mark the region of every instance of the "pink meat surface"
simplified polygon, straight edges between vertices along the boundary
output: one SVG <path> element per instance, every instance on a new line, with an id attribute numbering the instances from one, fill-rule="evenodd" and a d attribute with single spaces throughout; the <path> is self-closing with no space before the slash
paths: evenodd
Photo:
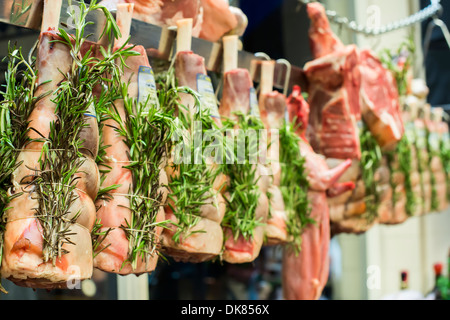
<path id="1" fill-rule="evenodd" d="M 310 122 L 313 132 L 310 136 L 311 143 L 315 150 L 329 158 L 344 159 L 349 158 L 358 160 L 361 156 L 359 138 L 358 121 L 364 120 L 377 141 L 384 150 L 392 150 L 401 138 L 404 132 L 397 87 L 392 74 L 381 63 L 370 50 L 360 50 L 354 45 L 344 46 L 331 30 L 324 6 L 317 2 L 308 4 L 308 13 L 311 21 L 310 38 L 314 59 L 305 65 L 305 74 L 309 82 L 308 89 L 311 112 Z"/>
<path id="2" fill-rule="evenodd" d="M 251 91 L 253 88 L 253 82 L 247 69 L 236 69 L 228 71 L 224 75 L 224 80 L 222 96 L 219 110 L 221 117 L 236 120 L 234 113 L 237 112 L 247 115 L 253 112 L 259 112 L 259 108 L 258 104 L 252 106 L 251 95 Z M 237 240 L 232 237 L 229 229 L 225 228 L 224 232 L 226 241 L 223 255 L 223 259 L 230 263 L 241 263 L 254 261 L 258 256 L 264 240 L 264 227 L 260 226 L 255 229 L 253 236 L 249 239 L 244 239 L 241 235 Z M 261 175 L 258 184 L 261 193 L 259 199 L 258 205 L 255 211 L 255 219 L 261 219 L 261 223 L 266 223 L 269 212 L 269 202 L 266 193 L 271 184 L 270 177 Z M 257 109 L 252 111 L 252 107 Z"/>
<path id="3" fill-rule="evenodd" d="M 105 0 L 100 3 L 111 10 L 115 9 L 119 3 L 134 3 L 133 18 L 139 20 L 152 24 L 160 26 L 176 26 L 176 22 L 181 19 L 193 18 L 193 36 L 201 38 L 213 42 L 218 41 L 221 37 L 230 32 L 236 32 L 241 36 L 247 25 L 247 21 L 246 17 L 241 11 L 229 6 L 228 1 L 224 0 Z"/>
<path id="4" fill-rule="evenodd" d="M 68 225 L 71 243 L 67 242 L 62 245 L 66 251 L 54 261 L 45 259 L 43 232 L 40 220 L 35 216 L 36 210 L 39 206 L 36 194 L 29 190 L 8 204 L 9 209 L 6 214 L 7 220 L 4 238 L 4 247 L 2 263 L 2 276 L 21 286 L 47 289 L 67 287 L 71 279 L 80 281 L 91 277 L 93 268 L 91 233 L 95 218 L 95 207 L 92 198 L 96 196 L 98 185 L 98 169 L 93 159 L 96 155 L 95 144 L 97 128 L 91 126 L 84 131 L 92 138 L 91 142 L 94 147 L 89 153 L 90 155 L 76 174 L 79 179 L 74 179 L 76 186 L 74 193 L 75 200 L 64 218 L 71 219 L 78 211 L 80 214 L 75 222 Z M 41 32 L 36 65 L 38 71 L 38 75 L 36 95 L 50 93 L 38 101 L 29 118 L 30 138 L 49 137 L 51 123 L 57 119 L 56 110 L 56 104 L 52 101 L 55 97 L 59 83 L 65 79 L 71 69 L 72 61 L 69 47 L 61 43 L 54 41 L 60 39 L 57 33 L 53 30 Z M 43 142 L 34 142 L 27 145 L 18 153 L 18 160 L 22 163 L 14 173 L 12 178 L 15 185 L 27 189 L 24 185 L 40 167 L 38 162 Z M 96 126 L 95 120 L 92 124 Z"/>
<path id="5" fill-rule="evenodd" d="M 127 167 L 130 160 L 128 155 L 129 150 L 122 136 L 115 129 L 120 125 L 111 119 L 107 119 L 103 127 L 102 142 L 104 146 L 109 146 L 105 150 L 105 163 L 99 167 L 109 171 L 102 184 L 103 188 L 115 185 L 120 186 L 110 191 L 111 200 L 98 199 L 96 204 L 98 208 L 97 217 L 102 225 L 101 231 L 109 231 L 106 236 L 102 238 L 94 262 L 95 267 L 103 271 L 121 274 L 137 274 L 154 271 L 158 259 L 157 252 L 148 255 L 146 259 L 139 258 L 136 264 L 136 268 L 132 267 L 130 263 L 129 241 L 123 228 L 131 221 L 130 200 L 128 195 L 133 189 L 133 178 L 132 173 Z M 132 49 L 141 55 L 131 56 L 127 58 L 122 81 L 128 84 L 128 94 L 130 98 L 138 98 L 138 71 L 140 66 L 150 67 L 145 50 L 142 46 L 136 46 Z M 124 123 L 127 117 L 123 100 L 116 100 L 115 107 Z M 164 219 L 162 207 L 155 221 L 159 222 Z M 156 228 L 155 233 L 156 242 L 158 241 L 162 228 Z M 165 176 L 165 171 L 160 173 Z"/>
<path id="6" fill-rule="evenodd" d="M 230 9 L 229 5 L 227 0 L 201 0 L 202 5 L 203 9 L 203 21 L 202 28 L 200 34 L 200 38 L 210 41 L 215 42 L 219 40 L 223 35 L 237 27 L 238 21 L 235 15 Z"/>
<path id="7" fill-rule="evenodd" d="M 329 218 L 329 212 L 325 193 L 321 192 L 308 192 L 308 198 L 312 207 L 311 216 L 316 222 L 316 224 L 309 225 L 304 232 L 302 236 L 302 241 L 301 250 L 298 256 L 292 251 L 285 249 L 283 253 L 282 268 L 282 276 L 283 298 L 287 300 L 318 300 L 328 280 L 329 264 L 330 221 Z"/>

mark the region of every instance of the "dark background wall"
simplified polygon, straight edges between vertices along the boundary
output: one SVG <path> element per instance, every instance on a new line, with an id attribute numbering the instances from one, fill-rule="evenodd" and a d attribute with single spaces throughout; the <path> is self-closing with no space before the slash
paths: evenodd
<path id="1" fill-rule="evenodd" d="M 427 56 L 425 58 L 426 78 L 427 84 L 430 88 L 430 94 L 428 98 L 429 103 L 435 106 L 442 106 L 449 114 L 450 110 L 450 48 L 446 41 L 442 30 L 438 27 L 434 27 L 432 34 Z M 442 0 L 441 3 L 443 10 L 439 18 L 448 26 L 450 26 L 450 0 Z M 428 20 L 422 23 L 422 37 L 425 37 L 426 30 L 430 24 L 431 20 Z M 430 4 L 430 0 L 421 0 L 421 7 L 424 8 Z"/>
<path id="2" fill-rule="evenodd" d="M 291 64 L 298 66 L 303 66 L 311 57 L 308 38 L 309 20 L 306 14 L 305 6 L 300 6 L 298 0 L 240 0 L 240 7 L 248 17 L 249 21 L 249 25 L 243 37 L 244 49 L 250 52 L 264 52 L 274 59 L 284 58 L 291 62 Z"/>

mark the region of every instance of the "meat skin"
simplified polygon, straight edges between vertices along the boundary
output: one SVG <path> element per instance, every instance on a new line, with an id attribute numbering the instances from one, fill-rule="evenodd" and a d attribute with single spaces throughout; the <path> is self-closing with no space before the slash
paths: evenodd
<path id="1" fill-rule="evenodd" d="M 224 186 L 227 180 L 222 172 L 218 172 L 216 178 L 212 181 L 209 189 L 201 196 L 206 199 L 200 206 L 197 224 L 180 235 L 179 239 L 173 239 L 178 230 L 179 219 L 174 213 L 172 207 L 177 211 L 175 195 L 171 195 L 165 209 L 166 215 L 166 219 L 172 222 L 164 231 L 162 235 L 162 251 L 177 261 L 196 263 L 204 262 L 212 259 L 216 257 L 221 253 L 223 241 L 223 232 L 220 226 L 225 212 L 225 201 L 223 196 Z M 199 91 L 198 84 L 199 75 L 203 76 L 207 76 L 204 58 L 197 54 L 191 51 L 181 51 L 177 53 L 175 61 L 175 75 L 178 82 L 178 86 L 187 87 L 197 92 Z M 197 111 L 194 97 L 190 94 L 179 92 L 180 104 L 185 108 L 178 108 L 178 114 L 183 113 L 192 119 Z M 173 158 L 170 158 L 167 167 L 168 179 L 170 182 L 180 178 L 180 173 L 177 167 L 173 165 Z M 212 119 L 218 128 L 222 127 L 221 119 L 217 117 L 217 110 L 210 110 Z M 206 168 L 212 172 L 218 169 L 216 163 L 208 163 Z M 201 108 L 207 108 L 206 104 L 201 104 Z M 189 214 L 182 212 L 177 212 L 180 214 Z"/>
<path id="2" fill-rule="evenodd" d="M 104 0 L 100 3 L 110 10 L 114 10 L 119 3 L 134 3 L 133 18 L 148 23 L 164 27 L 175 26 L 178 20 L 182 19 L 193 18 L 193 26 L 192 35 L 205 40 L 215 42 L 219 40 L 223 36 L 230 33 L 235 34 L 242 35 L 246 28 L 248 23 L 247 18 L 243 12 L 237 8 L 229 6 L 228 1 L 224 0 Z"/>
<path id="3" fill-rule="evenodd" d="M 105 236 L 101 236 L 94 260 L 95 268 L 120 275 L 150 273 L 157 267 L 158 255 L 159 243 L 161 239 L 162 227 L 154 227 L 154 240 L 157 250 L 148 254 L 145 259 L 140 256 L 133 267 L 130 261 L 130 245 L 124 228 L 131 219 L 130 200 L 129 194 L 133 192 L 133 176 L 131 170 L 126 167 L 130 164 L 129 149 L 125 142 L 125 138 L 118 133 L 116 129 L 125 123 L 127 116 L 123 100 L 119 99 L 114 102 L 115 107 L 123 123 L 119 124 L 113 119 L 105 120 L 102 129 L 102 144 L 106 146 L 105 151 L 104 162 L 100 164 L 100 169 L 108 171 L 102 182 L 102 187 L 119 186 L 109 192 L 111 199 L 99 199 L 95 202 L 98 208 L 97 216 L 102 226 L 100 232 L 107 232 Z M 140 66 L 150 67 L 147 55 L 143 46 L 134 46 L 133 50 L 140 54 L 126 58 L 122 82 L 128 84 L 128 97 L 134 99 L 138 98 L 138 71 Z M 164 170 L 166 164 L 163 158 L 159 168 L 159 192 L 162 196 L 161 201 L 165 203 L 168 191 L 163 185 L 167 183 L 167 176 Z M 155 222 L 160 224 L 164 219 L 164 209 L 161 205 L 155 217 Z"/>
<path id="4" fill-rule="evenodd" d="M 99 186 L 99 172 L 94 160 L 98 150 L 98 130 L 97 121 L 85 118 L 87 125 L 81 132 L 90 138 L 84 140 L 82 151 L 86 157 L 81 159 L 82 163 L 71 182 L 75 187 L 71 195 L 74 201 L 64 219 L 77 219 L 68 225 L 68 241 L 63 241 L 62 247 L 65 251 L 53 261 L 51 256 L 46 259 L 44 250 L 43 227 L 35 212 L 39 207 L 38 193 L 28 185 L 40 172 L 39 158 L 48 156 L 44 152 L 41 156 L 43 141 L 34 141 L 22 147 L 17 159 L 21 164 L 11 176 L 15 192 L 25 192 L 10 202 L 6 214 L 7 219 L 4 236 L 4 247 L 2 263 L 2 276 L 20 286 L 45 289 L 66 288 L 74 281 L 80 281 L 91 277 L 93 268 L 91 231 L 95 223 L 96 210 L 93 200 L 97 194 Z M 69 46 L 54 40 L 61 40 L 55 30 L 45 30 L 40 33 L 36 66 L 38 72 L 36 96 L 44 95 L 36 104 L 29 117 L 29 134 L 30 139 L 49 138 L 51 123 L 57 120 L 55 99 L 60 82 L 65 80 L 72 67 L 72 59 Z M 60 187 L 60 183 L 54 182 Z M 49 170 L 53 168 L 43 168 Z"/>
<path id="5" fill-rule="evenodd" d="M 404 130 L 397 87 L 391 72 L 385 68 L 373 52 L 367 49 L 361 50 L 354 45 L 344 46 L 331 30 L 323 5 L 317 2 L 307 4 L 307 9 L 311 22 L 309 34 L 314 60 L 309 62 L 305 66 L 305 73 L 309 83 L 308 92 L 310 96 L 309 101 L 312 108 L 310 123 L 314 133 L 311 137 L 317 140 L 311 142 L 315 150 L 329 158 L 346 159 L 344 158 L 359 159 L 361 155 L 357 122 L 363 118 L 373 135 L 383 150 L 388 151 L 393 150 L 402 137 Z"/>
<path id="6" fill-rule="evenodd" d="M 305 133 L 307 129 L 309 106 L 301 94 L 301 89 L 297 86 L 287 101 L 287 106 L 290 119 L 299 128 L 297 133 L 301 138 L 299 144 L 302 155 L 305 159 L 305 165 L 308 175 L 309 187 L 308 198 L 311 210 L 310 217 L 316 222 L 307 226 L 302 235 L 301 249 L 298 254 L 290 248 L 285 248 L 283 252 L 282 271 L 283 298 L 287 300 L 318 300 L 328 280 L 329 262 L 329 244 L 331 235 L 330 230 L 330 213 L 326 195 L 331 192 L 333 196 L 338 196 L 342 193 L 351 190 L 355 187 L 352 181 L 342 183 L 338 181 L 352 165 L 352 161 L 348 158 L 335 168 L 330 170 L 324 157 L 315 153 L 305 138 Z"/>
<path id="7" fill-rule="evenodd" d="M 293 252 L 285 248 L 283 254 L 282 267 L 283 298 L 286 300 L 318 300 L 327 282 L 329 269 L 329 258 L 330 224 L 325 192 L 308 192 L 308 198 L 311 204 L 311 218 L 315 220 L 316 224 L 309 225 L 304 232 L 302 236 L 302 241 L 301 250 L 298 256 Z"/>

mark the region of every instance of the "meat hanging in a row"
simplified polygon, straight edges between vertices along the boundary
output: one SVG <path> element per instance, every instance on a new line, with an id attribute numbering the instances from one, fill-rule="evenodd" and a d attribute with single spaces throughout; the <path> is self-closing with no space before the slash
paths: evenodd
<path id="1" fill-rule="evenodd" d="M 377 81 L 381 91 L 392 83 L 389 74 L 371 54 L 361 52 L 355 47 L 345 47 L 331 34 L 315 32 L 318 27 L 330 28 L 319 4 L 307 5 L 312 20 L 311 39 L 337 45 L 337 54 L 325 46 L 312 46 L 326 51 L 304 67 L 308 80 L 309 103 L 303 98 L 300 86 L 293 87 L 290 97 L 273 90 L 273 61 L 261 62 L 260 96 L 247 69 L 238 68 L 238 36 L 223 37 L 224 59 L 222 97 L 218 101 L 203 58 L 190 50 L 190 43 L 194 25 L 191 19 L 177 21 L 177 52 L 168 70 L 160 74 L 154 73 L 144 47 L 127 42 L 133 9 L 133 4 L 118 4 L 115 22 L 107 8 L 93 5 L 83 10 L 77 24 L 78 32 L 84 28 L 86 15 L 92 10 L 102 9 L 107 21 L 106 27 L 116 38 L 105 36 L 96 43 L 57 28 L 58 22 L 44 20 L 38 48 L 37 63 L 29 66 L 28 81 L 8 84 L 10 91 L 24 92 L 28 95 L 21 114 L 9 106 L 11 118 L 26 129 L 23 136 L 14 138 L 3 189 L 5 230 L 3 235 L 2 276 L 20 285 L 38 288 L 66 287 L 74 277 L 80 281 L 91 277 L 93 268 L 122 275 L 154 272 L 161 255 L 188 262 L 222 261 L 235 264 L 254 262 L 263 246 L 283 246 L 283 290 L 285 299 L 318 299 L 326 283 L 328 272 L 328 247 L 332 230 L 346 230 L 347 219 L 332 221 L 342 207 L 347 215 L 349 197 L 366 210 L 368 203 L 355 195 L 366 195 L 369 189 L 353 176 L 367 155 L 364 150 L 370 143 L 387 153 L 403 142 L 403 130 L 395 92 L 388 91 L 391 105 L 375 100 Z M 442 131 L 439 120 L 427 123 L 427 134 L 439 135 Z M 366 140 L 361 139 L 358 121 L 367 122 Z M 393 180 L 381 165 L 375 175 Z M 56 17 L 54 13 L 45 1 L 45 18 Z M 437 153 L 427 160 L 437 164 Z M 434 176 L 434 185 L 445 183 Z M 18 102 L 23 103 L 23 96 L 13 96 Z"/>
<path id="2" fill-rule="evenodd" d="M 204 156 L 207 143 L 202 144 L 199 151 L 190 138 L 215 130 L 218 142 L 224 143 L 224 132 L 239 129 L 261 130 L 266 128 L 259 116 L 258 100 L 248 70 L 233 68 L 225 76 L 224 92 L 220 110 L 202 58 L 179 43 L 179 51 L 167 74 L 155 76 L 143 47 L 126 42 L 133 5 L 119 5 L 115 22 L 107 10 L 103 10 L 107 19 L 106 27 L 123 36 L 110 44 L 106 35 L 97 43 L 57 28 L 59 8 L 50 6 L 45 2 L 45 17 L 55 17 L 54 21 L 44 21 L 37 51 L 38 57 L 36 66 L 30 66 L 34 82 L 28 83 L 30 98 L 34 99 L 27 116 L 26 142 L 16 140 L 11 158 L 17 165 L 9 175 L 12 193 L 4 203 L 9 209 L 3 214 L 6 220 L 3 240 L 2 275 L 19 285 L 36 288 L 66 288 L 74 278 L 79 281 L 91 278 L 93 268 L 122 275 L 152 272 L 156 267 L 159 255 L 167 255 L 181 261 L 200 262 L 217 259 L 231 263 L 253 262 L 263 246 L 269 212 L 268 194 L 275 195 L 267 164 L 254 164 L 245 159 L 243 164 L 211 162 L 213 157 Z M 188 142 L 181 147 L 199 158 L 193 163 L 176 162 L 177 141 L 174 137 L 185 138 L 187 132 Z M 84 6 L 76 28 L 83 29 L 87 13 L 102 7 Z M 233 142 L 231 149 L 223 149 L 225 157 L 236 159 L 241 155 Z M 257 155 L 268 147 L 263 145 L 256 148 Z M 235 53 L 237 57 L 237 37 L 233 37 Z M 279 191 L 277 203 L 284 202 Z M 193 22 L 180 20 L 180 31 L 183 24 Z M 252 156 L 248 148 L 245 158 Z M 200 131 L 194 126 L 201 122 Z"/>

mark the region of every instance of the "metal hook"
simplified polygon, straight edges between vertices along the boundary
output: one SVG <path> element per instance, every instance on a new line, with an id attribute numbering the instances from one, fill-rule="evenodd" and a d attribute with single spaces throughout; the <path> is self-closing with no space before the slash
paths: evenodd
<path id="1" fill-rule="evenodd" d="M 261 58 L 262 58 L 269 61 L 271 60 L 270 55 L 269 57 L 266 53 L 260 52 L 258 52 L 254 54 L 256 56 L 254 57 Z"/>
<path id="2" fill-rule="evenodd" d="M 262 52 L 258 52 L 254 54 L 255 57 L 261 59 L 261 58 L 265 60 L 270 61 L 272 60 L 268 54 Z M 258 82 L 258 85 L 256 89 L 256 93 L 258 94 L 260 90 L 260 85 Z M 251 75 L 253 79 L 256 71 L 255 69 L 250 73 L 254 73 Z"/>
<path id="3" fill-rule="evenodd" d="M 444 35 L 446 41 L 449 48 L 450 50 L 450 33 L 448 28 L 444 22 L 435 15 L 432 20 L 427 27 L 426 33 L 424 39 L 424 62 L 425 64 L 426 60 L 431 42 L 432 31 L 433 31 L 436 26 L 440 28 Z"/>
<path id="4" fill-rule="evenodd" d="M 286 67 L 285 79 L 284 80 L 283 93 L 286 97 L 289 89 L 289 88 L 291 73 L 292 69 L 292 65 L 291 64 L 288 60 L 284 59 L 279 59 L 275 62 L 282 64 L 284 64 Z"/>

